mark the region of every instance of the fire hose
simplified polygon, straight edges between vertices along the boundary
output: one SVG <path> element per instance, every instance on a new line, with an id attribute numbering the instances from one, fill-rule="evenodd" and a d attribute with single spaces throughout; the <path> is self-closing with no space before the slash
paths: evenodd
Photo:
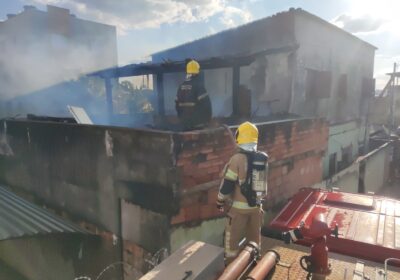
<path id="1" fill-rule="evenodd" d="M 247 268 L 253 263 L 258 255 L 259 250 L 257 244 L 253 242 L 249 242 L 248 244 L 240 253 L 226 268 L 223 273 L 218 279 L 219 280 L 235 280 L 239 278 L 246 269 Z"/>
<path id="2" fill-rule="evenodd" d="M 246 279 L 247 280 L 264 280 L 271 271 L 279 261 L 280 260 L 280 256 L 277 252 L 273 250 L 269 250 L 264 256 L 258 263 L 254 269 L 249 273 Z"/>

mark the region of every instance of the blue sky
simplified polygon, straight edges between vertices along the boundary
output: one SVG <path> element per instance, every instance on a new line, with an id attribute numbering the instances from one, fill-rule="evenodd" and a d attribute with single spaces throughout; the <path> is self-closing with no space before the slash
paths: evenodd
<path id="1" fill-rule="evenodd" d="M 119 64 L 148 60 L 151 53 L 212 34 L 222 30 L 242 24 L 286 10 L 292 7 L 304 9 L 322 18 L 339 26 L 378 47 L 375 62 L 375 76 L 377 80 L 377 88 L 383 87 L 386 81 L 385 73 L 390 72 L 393 67 L 393 62 L 400 62 L 400 18 L 396 14 L 400 9 L 400 1 L 392 0 L 354 0 L 350 1 L 342 0 L 297 0 L 291 1 L 283 0 L 134 0 L 0 0 L 0 20 L 5 19 L 7 13 L 17 13 L 22 10 L 23 5 L 30 4 L 44 10 L 46 3 L 70 9 L 76 15 L 81 18 L 103 22 L 117 26 L 118 38 Z"/>

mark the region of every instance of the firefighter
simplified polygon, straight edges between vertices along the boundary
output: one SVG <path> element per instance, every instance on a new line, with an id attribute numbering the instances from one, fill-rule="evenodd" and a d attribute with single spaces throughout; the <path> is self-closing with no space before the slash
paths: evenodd
<path id="1" fill-rule="evenodd" d="M 207 126 L 211 119 L 212 112 L 210 99 L 206 90 L 200 74 L 200 66 L 198 62 L 194 60 L 190 60 L 186 66 L 186 72 L 187 74 L 186 79 L 178 88 L 176 101 L 176 108 L 177 114 L 183 126 L 184 130 L 200 129 Z"/>
<path id="2" fill-rule="evenodd" d="M 260 246 L 261 238 L 261 228 L 263 216 L 262 201 L 267 193 L 268 155 L 257 151 L 258 135 L 258 130 L 256 126 L 248 121 L 239 126 L 236 132 L 236 143 L 238 147 L 237 151 L 231 158 L 223 170 L 223 178 L 220 187 L 216 203 L 219 210 L 224 211 L 230 199 L 233 205 L 227 211 L 227 219 L 225 229 L 224 243 L 225 251 L 225 258 L 228 265 L 237 255 L 239 251 L 239 244 L 245 237 L 247 242 L 253 241 Z"/>

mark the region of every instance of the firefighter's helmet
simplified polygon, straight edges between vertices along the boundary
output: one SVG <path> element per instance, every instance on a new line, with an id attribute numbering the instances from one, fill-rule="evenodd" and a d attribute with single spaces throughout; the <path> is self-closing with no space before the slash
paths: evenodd
<path id="1" fill-rule="evenodd" d="M 199 74 L 200 70 L 200 66 L 198 62 L 194 60 L 192 60 L 188 62 L 186 66 L 186 70 L 187 74 Z"/>
<path id="2" fill-rule="evenodd" d="M 254 143 L 258 143 L 258 131 L 257 127 L 253 124 L 249 122 L 243 122 L 238 128 L 236 132 L 236 143 L 240 145 L 241 144 Z"/>

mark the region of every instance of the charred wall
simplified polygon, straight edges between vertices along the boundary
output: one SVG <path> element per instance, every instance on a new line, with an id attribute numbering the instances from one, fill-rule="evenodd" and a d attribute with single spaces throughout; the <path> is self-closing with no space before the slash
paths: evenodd
<path id="1" fill-rule="evenodd" d="M 296 44 L 294 32 L 294 17 L 292 12 L 285 12 L 238 27 L 231 29 L 151 55 L 153 62 L 162 62 L 168 60 L 183 60 L 189 58 L 200 59 L 214 57 L 219 57 L 257 53 L 268 49 L 281 47 Z M 272 113 L 287 112 L 289 108 L 291 85 L 290 53 L 283 53 L 259 57 L 250 65 L 240 68 L 240 84 L 251 91 L 253 107 L 252 112 L 257 110 L 257 114 L 264 116 Z M 212 102 L 214 116 L 229 116 L 232 112 L 232 68 L 224 68 L 204 71 L 205 85 Z M 164 78 L 166 109 L 167 113 L 175 114 L 174 100 L 178 86 L 185 80 L 185 74 L 167 74 Z M 275 107 L 271 110 L 269 104 L 273 99 Z"/>
<path id="2" fill-rule="evenodd" d="M 222 128 L 180 133 L 128 129 L 112 127 L 59 124 L 41 122 L 15 121 L 3 121 L 1 126 L 0 179 L 4 183 L 32 194 L 56 208 L 66 209 L 73 214 L 99 225 L 113 232 L 120 233 L 119 199 L 123 199 L 150 211 L 168 216 L 173 216 L 172 223 L 210 218 L 217 215 L 214 205 L 216 190 L 221 171 L 235 150 L 234 141 L 230 133 L 237 128 Z M 304 119 L 269 122 L 258 124 L 260 134 L 259 149 L 267 152 L 270 157 L 269 185 L 271 193 L 270 204 L 286 199 L 296 192 L 298 188 L 317 183 L 322 177 L 321 158 L 327 146 L 328 128 L 323 119 Z"/>
<path id="3" fill-rule="evenodd" d="M 55 209 L 57 213 L 67 217 L 93 232 L 122 245 L 122 258 L 132 264 L 138 271 L 147 271 L 155 253 L 174 250 L 187 239 L 194 238 L 219 244 L 223 227 L 221 216 L 215 207 L 215 203 L 221 171 L 235 150 L 232 134 L 236 127 L 217 128 L 205 130 L 179 133 L 163 131 L 132 129 L 102 126 L 93 126 L 14 120 L 7 120 L 0 123 L 0 181 L 19 193 L 27 194 L 38 204 Z M 321 119 L 303 119 L 270 122 L 257 124 L 260 132 L 259 148 L 270 155 L 269 196 L 265 208 L 277 207 L 301 188 L 318 183 L 322 178 L 322 158 L 327 146 L 328 128 L 326 122 Z M 202 223 L 212 227 L 206 231 L 198 231 Z"/>
<path id="4" fill-rule="evenodd" d="M 327 147 L 328 127 L 322 119 L 308 119 L 304 120 L 273 122 L 258 125 L 260 135 L 259 144 L 259 149 L 268 153 L 270 157 L 270 168 L 268 180 L 269 192 L 269 197 L 265 206 L 269 208 L 276 206 L 290 197 L 302 187 L 310 186 L 322 181 L 322 158 Z M 215 206 L 221 170 L 235 151 L 234 142 L 229 130 L 220 129 L 213 133 L 187 133 L 179 135 L 180 149 L 177 154 L 177 167 L 181 174 L 180 187 L 181 201 L 179 214 L 173 217 L 171 221 L 172 224 L 189 223 L 221 216 Z"/>
<path id="5" fill-rule="evenodd" d="M 111 127 L 75 125 L 25 121 L 3 121 L 1 125 L 1 136 L 3 149 L 0 149 L 0 181 L 12 187 L 33 194 L 40 200 L 55 208 L 67 209 L 71 214 L 96 224 L 111 232 L 120 233 L 119 198 L 126 198 L 145 208 L 160 212 L 172 211 L 170 206 L 173 195 L 173 161 L 171 147 L 171 136 L 167 133 L 158 133 Z M 154 193 L 158 189 L 163 195 L 160 203 L 154 203 Z M 153 195 L 153 201 L 149 200 L 149 195 Z"/>

